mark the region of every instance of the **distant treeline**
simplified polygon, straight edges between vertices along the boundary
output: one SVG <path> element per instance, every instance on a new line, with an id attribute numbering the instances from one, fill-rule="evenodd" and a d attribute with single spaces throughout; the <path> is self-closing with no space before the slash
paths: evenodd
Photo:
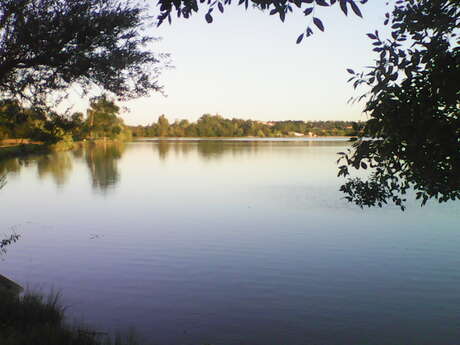
<path id="1" fill-rule="evenodd" d="M 275 137 L 298 136 L 356 136 L 364 124 L 362 122 L 344 121 L 268 121 L 264 122 L 260 121 L 238 119 L 236 118 L 228 119 L 218 115 L 213 115 L 205 114 L 199 118 L 196 122 L 190 122 L 186 119 L 180 120 L 170 123 L 166 116 L 162 115 L 158 118 L 158 121 L 146 126 L 133 126 L 129 127 L 133 135 L 137 137 Z"/>
<path id="2" fill-rule="evenodd" d="M 126 126 L 119 114 L 120 108 L 112 101 L 105 96 L 101 96 L 92 99 L 85 115 L 80 112 L 64 115 L 49 110 L 23 107 L 15 100 L 0 100 L 0 140 L 4 144 L 19 139 L 23 142 L 37 142 L 46 144 L 67 143 L 89 139 L 99 139 L 122 140 L 130 139 L 132 135 L 138 137 L 275 137 L 298 136 L 356 136 L 364 123 L 349 121 L 271 121 L 266 122 L 233 118 L 228 119 L 218 115 L 204 114 L 195 123 L 187 120 L 177 120 L 171 124 L 164 114 L 159 117 L 158 121 L 146 126 Z"/>

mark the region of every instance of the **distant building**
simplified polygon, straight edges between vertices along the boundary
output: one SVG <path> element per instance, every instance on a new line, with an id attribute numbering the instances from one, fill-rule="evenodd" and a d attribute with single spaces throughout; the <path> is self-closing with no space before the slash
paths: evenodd
<path id="1" fill-rule="evenodd" d="M 273 127 L 276 123 L 277 122 L 269 121 L 254 121 L 257 123 L 269 126 L 269 127 Z"/>

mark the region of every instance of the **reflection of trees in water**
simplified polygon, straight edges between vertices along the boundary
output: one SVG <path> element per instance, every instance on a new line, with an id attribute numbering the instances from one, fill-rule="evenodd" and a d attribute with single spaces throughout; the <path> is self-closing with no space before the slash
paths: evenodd
<path id="1" fill-rule="evenodd" d="M 71 171 L 73 166 L 71 158 L 68 152 L 52 152 L 52 153 L 42 156 L 36 158 L 37 169 L 39 177 L 43 178 L 50 175 L 58 186 L 62 185 L 66 182 Z"/>
<path id="2" fill-rule="evenodd" d="M 92 178 L 92 185 L 94 189 L 100 190 L 105 192 L 109 188 L 117 184 L 119 180 L 118 163 L 118 159 L 120 159 L 125 149 L 125 145 L 123 143 L 103 142 L 102 143 L 90 144 L 85 147 L 85 159 Z"/>
<path id="3" fill-rule="evenodd" d="M 194 150 L 194 146 L 186 143 L 177 143 L 177 145 L 173 145 L 174 152 L 176 155 L 177 156 L 186 156 L 191 152 Z"/>
<path id="4" fill-rule="evenodd" d="M 192 152 L 197 152 L 202 158 L 209 159 L 219 159 L 226 155 L 236 156 L 246 154 L 254 154 L 263 149 L 274 147 L 278 148 L 309 147 L 334 147 L 332 146 L 342 147 L 350 144 L 345 141 L 263 141 L 241 140 L 237 141 L 225 140 L 188 140 L 184 141 L 164 140 L 159 140 L 154 146 L 154 150 L 158 152 L 159 158 L 164 161 L 172 152 L 176 156 L 183 155 L 185 156 Z"/>
<path id="5" fill-rule="evenodd" d="M 5 176 L 9 173 L 18 173 L 21 169 L 23 165 L 22 161 L 21 160 L 17 158 L 12 158 L 14 159 L 10 159 L 2 160 L 0 162 L 0 176 Z"/>
<path id="6" fill-rule="evenodd" d="M 166 159 L 170 150 L 171 146 L 171 142 L 165 141 L 159 141 L 157 146 L 156 147 L 158 151 L 159 157 L 162 160 Z"/>
<path id="7" fill-rule="evenodd" d="M 54 152 L 44 155 L 35 155 L 24 158 L 14 158 L 0 161 L 0 175 L 15 174 L 19 173 L 23 167 L 36 166 L 39 178 L 42 179 L 47 176 L 51 176 L 55 183 L 60 186 L 66 182 L 72 169 L 72 160 L 68 152 Z"/>
<path id="8" fill-rule="evenodd" d="M 59 187 L 67 182 L 73 167 L 73 160 L 84 160 L 90 172 L 92 180 L 92 185 L 94 189 L 105 191 L 110 187 L 116 185 L 119 180 L 118 161 L 125 149 L 124 143 L 104 142 L 100 143 L 90 143 L 86 145 L 79 145 L 76 149 L 66 152 L 53 152 L 43 155 L 35 155 L 24 158 L 16 158 L 0 160 L 0 177 L 10 174 L 16 174 L 20 172 L 23 167 L 37 166 L 38 176 L 41 180 L 49 175 Z"/>
<path id="9" fill-rule="evenodd" d="M 181 142 L 175 141 L 161 140 L 157 142 L 157 145 L 154 145 L 154 150 L 157 150 L 160 160 L 165 160 L 172 151 L 176 156 L 184 155 L 182 156 L 187 156 L 190 152 L 194 150 L 194 145 L 189 142 Z"/>
<path id="10" fill-rule="evenodd" d="M 186 156 L 192 153 L 197 152 L 202 157 L 206 159 L 220 158 L 225 154 L 238 154 L 252 152 L 258 147 L 248 147 L 246 143 L 241 143 L 221 141 L 214 141 L 210 140 L 202 141 L 194 141 L 190 140 L 184 141 L 160 140 L 153 146 L 155 151 L 157 151 L 160 160 L 164 160 L 173 153 L 176 157 L 181 156 Z"/>
<path id="11" fill-rule="evenodd" d="M 316 141 L 268 141 L 240 140 L 236 141 L 226 140 L 187 140 L 183 141 L 165 140 L 159 140 L 153 147 L 158 153 L 160 159 L 164 160 L 173 153 L 176 157 L 181 155 L 186 156 L 193 152 L 197 152 L 199 156 L 207 160 L 221 159 L 226 156 L 252 155 L 257 153 L 262 150 L 272 147 L 278 149 L 282 148 L 307 147 L 339 147 L 350 146 L 347 141 L 320 140 Z"/>
<path id="12" fill-rule="evenodd" d="M 227 152 L 232 148 L 228 145 L 229 144 L 222 141 L 199 141 L 197 147 L 197 151 L 201 157 L 209 159 L 212 158 L 218 158 L 218 157 L 223 155 L 227 150 Z"/>
<path id="13" fill-rule="evenodd" d="M 105 192 L 119 182 L 120 176 L 118 168 L 118 162 L 125 150 L 125 144 L 120 142 L 98 142 L 78 146 L 75 150 L 66 152 L 55 152 L 44 155 L 35 155 L 27 157 L 0 160 L 0 176 L 19 173 L 22 167 L 37 166 L 38 175 L 41 179 L 49 176 L 60 186 L 67 182 L 74 165 L 73 161 L 86 163 L 90 173 L 93 189 Z M 194 140 L 181 141 L 159 140 L 152 145 L 154 151 L 162 161 L 171 156 L 178 159 L 197 155 L 204 160 L 211 161 L 222 159 L 229 156 L 238 156 L 245 155 L 249 157 L 263 151 L 273 149 L 301 147 L 336 147 L 340 152 L 344 146 L 350 146 L 347 141 L 295 141 L 279 142 L 240 140 L 242 141 Z M 130 146 L 135 149 L 136 145 Z"/>
<path id="14" fill-rule="evenodd" d="M 71 152 L 74 158 L 75 157 L 77 159 L 82 159 L 84 156 L 84 151 L 85 153 L 84 146 L 85 145 L 77 145 Z"/>

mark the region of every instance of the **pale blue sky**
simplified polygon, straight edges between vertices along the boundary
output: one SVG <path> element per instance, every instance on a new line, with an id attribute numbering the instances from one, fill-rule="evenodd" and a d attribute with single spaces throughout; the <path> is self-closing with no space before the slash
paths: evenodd
<path id="1" fill-rule="evenodd" d="M 294 42 L 305 27 L 307 19 L 301 14 L 289 16 L 283 24 L 277 16 L 270 16 L 257 10 L 249 10 L 236 6 L 228 7 L 223 15 L 215 13 L 213 24 L 206 24 L 203 12 L 187 20 L 174 18 L 172 25 L 165 23 L 159 28 L 152 29 L 153 36 L 162 36 L 162 41 L 153 45 L 154 51 L 170 52 L 175 68 L 163 72 L 160 81 L 165 87 L 166 97 L 157 94 L 123 104 L 131 110 L 123 116 L 127 124 L 146 124 L 156 120 L 163 113 L 171 120 L 182 118 L 195 120 L 205 113 L 218 113 L 226 117 L 249 118 L 259 120 L 359 120 L 365 119 L 361 113 L 362 105 L 347 105 L 347 99 L 355 94 L 350 84 L 345 83 L 350 75 L 344 70 L 348 67 L 358 70 L 363 66 L 371 64 L 374 57 L 371 51 L 371 42 L 365 34 L 381 27 L 386 8 L 384 0 L 374 0 L 362 7 L 364 20 L 352 15 L 346 18 L 338 8 L 321 8 L 317 15 L 324 21 L 326 32 L 318 32 L 298 45 Z"/>

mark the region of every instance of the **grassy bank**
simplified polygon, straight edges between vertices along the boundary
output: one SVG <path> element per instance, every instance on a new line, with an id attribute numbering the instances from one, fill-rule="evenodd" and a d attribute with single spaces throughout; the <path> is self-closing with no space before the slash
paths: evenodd
<path id="1" fill-rule="evenodd" d="M 55 294 L 47 298 L 37 294 L 27 293 L 23 295 L 19 295 L 0 289 L 0 344 L 5 345 L 123 345 L 141 345 L 133 336 L 124 337 L 111 337 L 86 328 L 81 328 L 69 325 L 65 320 L 65 309 L 59 302 L 59 296 Z"/>

